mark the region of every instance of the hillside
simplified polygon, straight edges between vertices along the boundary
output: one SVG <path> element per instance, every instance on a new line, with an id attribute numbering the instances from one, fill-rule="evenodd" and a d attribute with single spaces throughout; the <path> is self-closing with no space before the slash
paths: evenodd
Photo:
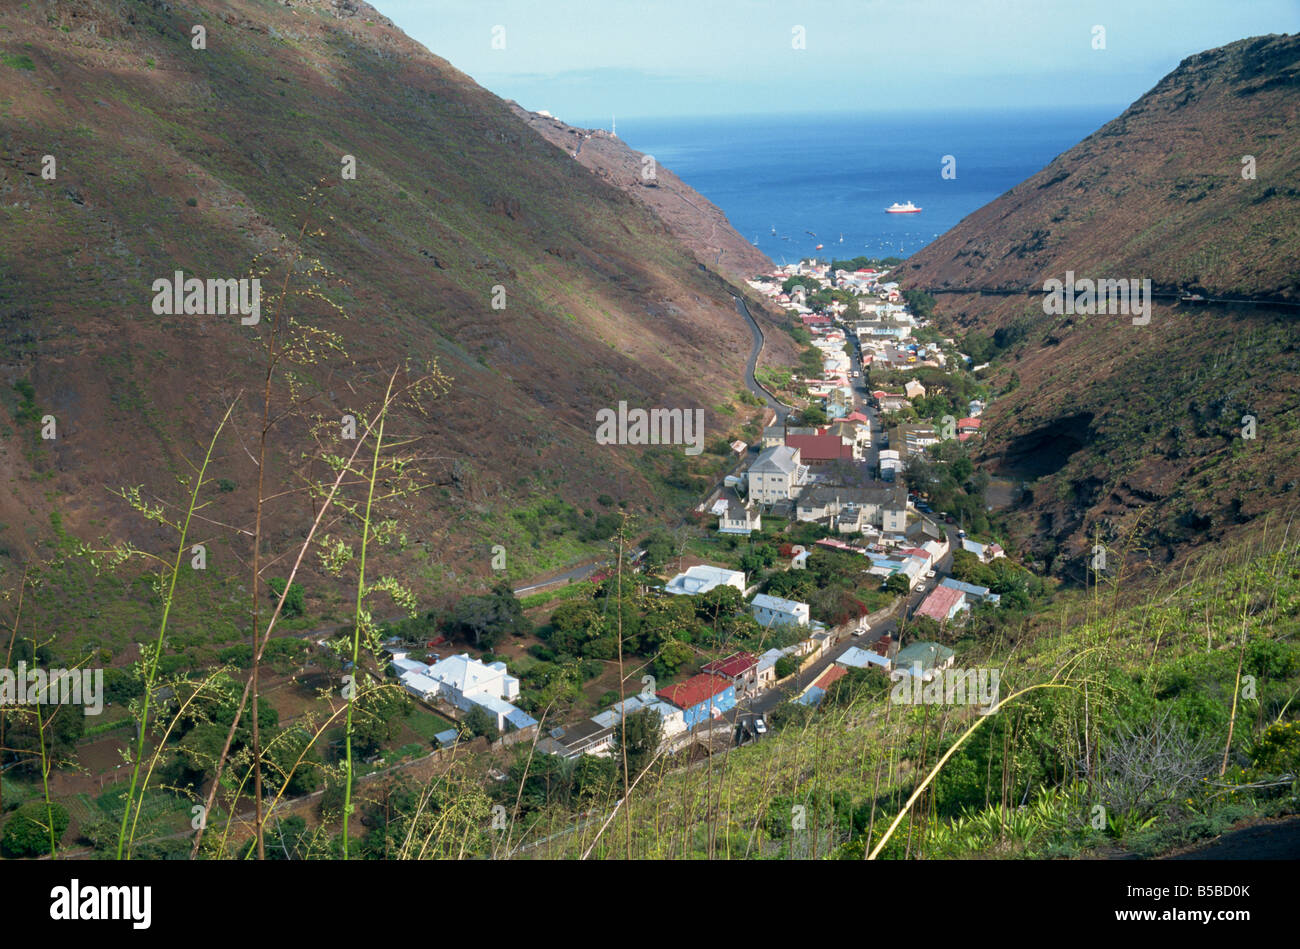
<path id="1" fill-rule="evenodd" d="M 1124 113 L 909 259 L 900 272 L 905 287 L 935 292 L 940 321 L 960 335 L 977 363 L 992 359 L 991 379 L 1002 394 L 985 414 L 982 461 L 1027 487 L 1012 519 L 1015 540 L 1066 571 L 1082 577 L 1083 554 L 1098 531 L 1104 543 L 1128 543 L 1163 563 L 1191 547 L 1247 529 L 1262 512 L 1300 502 L 1299 307 L 1268 304 L 1300 303 L 1300 35 L 1256 37 L 1190 57 Z M 1068 270 L 1078 279 L 1150 279 L 1157 297 L 1147 325 L 1135 325 L 1129 315 L 1045 315 L 1042 287 L 1047 279 L 1065 280 Z M 1183 292 L 1254 303 L 1180 303 Z M 1256 419 L 1256 438 L 1242 438 L 1244 415 Z"/>
<path id="2" fill-rule="evenodd" d="M 512 102 L 516 114 L 533 129 L 605 180 L 641 201 L 666 223 L 677 238 L 692 250 L 701 261 L 738 283 L 758 273 L 771 271 L 774 266 L 770 259 L 734 230 L 721 210 L 687 185 L 671 171 L 647 159 L 654 159 L 631 148 L 605 130 L 574 128 L 552 117 L 530 112 Z"/>
<path id="3" fill-rule="evenodd" d="M 225 280 L 262 272 L 268 297 L 292 275 L 287 316 L 320 332 L 291 378 L 278 369 L 272 387 L 274 429 L 266 473 L 268 485 L 300 485 L 304 454 L 319 446 L 317 422 L 363 412 L 398 365 L 435 359 L 450 385 L 403 433 L 418 438 L 431 487 L 403 501 L 401 536 L 375 553 L 381 570 L 418 559 L 421 599 L 490 574 L 491 545 L 507 545 L 512 577 L 580 556 L 598 515 L 619 511 L 660 518 L 722 468 L 726 449 L 711 450 L 758 415 L 738 398 L 751 341 L 726 279 L 704 267 L 652 211 L 547 143 L 502 101 L 407 37 L 369 6 L 349 0 L 197 0 L 188 4 L 71 0 L 6 6 L 0 14 L 0 473 L 8 488 L 0 501 L 0 568 L 8 585 L 58 537 L 117 538 L 154 549 L 172 540 L 110 492 L 134 485 L 171 505 L 230 403 L 237 403 L 208 473 L 221 486 L 208 501 L 212 567 L 227 586 L 246 563 L 257 481 L 256 455 L 270 318 L 248 327 L 232 316 L 155 315 L 153 283 L 174 273 Z M 596 412 L 626 399 L 631 406 L 704 409 L 706 453 L 694 459 L 677 447 L 601 446 L 594 442 Z M 266 509 L 271 549 L 300 538 L 316 507 L 303 492 Z M 793 362 L 793 343 L 785 333 L 770 334 L 765 359 Z M 55 439 L 38 435 L 46 414 L 57 420 Z"/>

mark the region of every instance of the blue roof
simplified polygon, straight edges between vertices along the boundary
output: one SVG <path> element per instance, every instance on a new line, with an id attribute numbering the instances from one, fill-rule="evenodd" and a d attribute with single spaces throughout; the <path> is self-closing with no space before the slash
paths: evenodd
<path id="1" fill-rule="evenodd" d="M 819 704 L 825 694 L 825 690 L 817 686 L 811 686 L 806 692 L 794 701 L 805 705 L 814 706 Z"/>
<path id="2" fill-rule="evenodd" d="M 876 653 L 856 647 L 851 647 L 835 660 L 836 663 L 847 667 L 858 668 L 864 668 L 869 665 L 878 665 L 884 667 L 889 665 L 888 659 Z"/>
<path id="3" fill-rule="evenodd" d="M 989 588 L 967 583 L 947 576 L 940 585 L 961 591 L 967 594 L 996 603 L 1000 601 L 1000 596 L 992 593 Z"/>
<path id="4" fill-rule="evenodd" d="M 506 716 L 506 720 L 519 729 L 530 727 L 538 724 L 538 722 L 521 709 L 515 708 Z"/>

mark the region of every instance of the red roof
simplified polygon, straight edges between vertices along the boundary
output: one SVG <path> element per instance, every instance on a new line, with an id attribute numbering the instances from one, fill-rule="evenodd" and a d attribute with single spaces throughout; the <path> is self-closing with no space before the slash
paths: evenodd
<path id="1" fill-rule="evenodd" d="M 815 681 L 814 685 L 819 688 L 826 690 L 836 681 L 846 675 L 848 670 L 844 667 L 839 665 L 832 665 Z"/>
<path id="2" fill-rule="evenodd" d="M 919 616 L 927 616 L 941 623 L 947 620 L 949 613 L 956 604 L 964 597 L 964 593 L 960 590 L 944 586 L 938 586 L 929 594 L 917 609 L 914 615 Z"/>
<path id="3" fill-rule="evenodd" d="M 815 545 L 844 551 L 857 553 L 865 555 L 866 551 L 863 548 L 851 545 L 833 538 L 824 538 L 815 542 Z"/>
<path id="4" fill-rule="evenodd" d="M 919 557 L 928 560 L 930 559 L 930 554 L 923 549 L 917 548 L 910 548 L 899 551 L 905 555 Z"/>
<path id="5" fill-rule="evenodd" d="M 660 698 L 682 709 L 689 709 L 706 701 L 732 687 L 731 681 L 716 675 L 701 673 L 682 683 L 659 690 L 656 695 Z"/>
<path id="6" fill-rule="evenodd" d="M 959 428 L 969 427 L 979 429 L 983 423 L 980 419 L 972 417 L 960 419 L 957 424 Z"/>
<path id="7" fill-rule="evenodd" d="M 725 659 L 711 662 L 702 667 L 703 671 L 733 678 L 742 675 L 754 667 L 757 663 L 757 657 L 747 652 L 741 652 Z"/>
<path id="8" fill-rule="evenodd" d="M 851 460 L 853 456 L 853 445 L 844 445 L 841 436 L 824 434 L 814 435 L 787 435 L 785 441 L 786 447 L 799 448 L 803 462 L 810 462 L 836 460 Z"/>
<path id="9" fill-rule="evenodd" d="M 843 421 L 850 422 L 858 422 L 865 423 L 869 422 L 869 418 L 861 412 L 856 411 L 845 416 L 844 415 Z"/>

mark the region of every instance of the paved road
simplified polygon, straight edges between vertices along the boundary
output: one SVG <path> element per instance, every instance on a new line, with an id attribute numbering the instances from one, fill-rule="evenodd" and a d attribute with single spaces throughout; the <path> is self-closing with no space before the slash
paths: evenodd
<path id="1" fill-rule="evenodd" d="M 764 344 L 764 336 L 757 322 L 752 316 L 744 300 L 738 296 L 733 296 L 737 309 L 749 323 L 753 340 L 753 344 L 746 369 L 745 382 L 751 392 L 763 400 L 766 405 L 775 411 L 777 417 L 774 424 L 782 424 L 792 407 L 781 402 L 757 382 L 755 375 L 755 369 Z"/>
<path id="2" fill-rule="evenodd" d="M 561 573 L 528 585 L 513 589 L 515 596 L 522 596 L 558 583 L 583 580 L 595 573 L 603 566 L 608 565 L 609 561 L 607 556 L 593 560 L 584 562 Z"/>
<path id="3" fill-rule="evenodd" d="M 1164 291 L 1156 290 L 1151 293 L 1151 298 L 1186 302 L 1190 306 L 1206 303 L 1293 307 L 1300 307 L 1300 303 L 1276 300 L 1262 297 L 1232 298 L 1221 298 L 1207 297 L 1199 301 L 1183 300 L 1181 291 Z M 932 294 L 976 294 L 1000 296 L 1043 296 L 1044 290 L 1040 287 L 1018 288 L 994 287 L 942 287 L 940 288 L 925 288 L 925 292 Z"/>

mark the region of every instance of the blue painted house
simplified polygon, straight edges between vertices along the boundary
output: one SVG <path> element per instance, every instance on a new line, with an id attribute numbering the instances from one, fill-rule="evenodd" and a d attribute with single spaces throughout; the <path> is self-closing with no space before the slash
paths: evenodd
<path id="1" fill-rule="evenodd" d="M 735 685 L 729 678 L 702 672 L 683 683 L 660 690 L 656 696 L 683 710 L 683 720 L 688 729 L 717 715 L 730 710 L 736 706 Z"/>

